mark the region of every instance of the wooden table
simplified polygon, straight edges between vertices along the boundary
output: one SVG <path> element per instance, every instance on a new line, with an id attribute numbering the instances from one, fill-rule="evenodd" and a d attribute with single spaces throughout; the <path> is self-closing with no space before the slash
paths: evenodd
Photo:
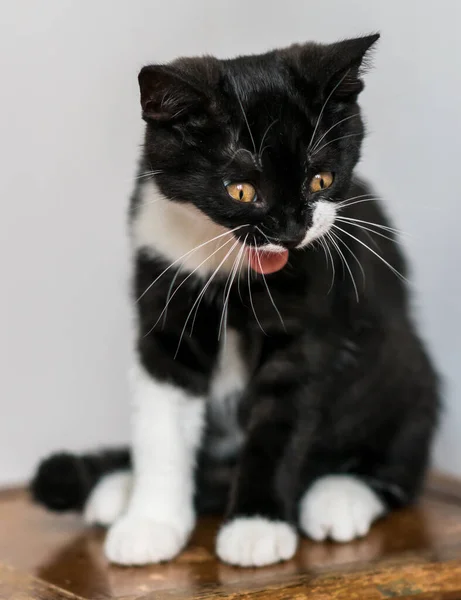
<path id="1" fill-rule="evenodd" d="M 433 476 L 418 507 L 401 511 L 377 524 L 366 539 L 347 544 L 317 543 L 303 541 L 295 558 L 290 562 L 262 569 L 238 569 L 219 563 L 213 555 L 213 541 L 217 523 L 211 519 L 202 521 L 190 545 L 176 560 L 168 564 L 138 568 L 124 568 L 107 565 L 101 549 L 103 532 L 96 529 L 86 530 L 77 516 L 51 514 L 32 504 L 23 490 L 0 492 L 0 600 L 22 600 L 35 599 L 50 600 L 103 599 L 112 598 L 162 600 L 197 599 L 300 600 L 311 598 L 318 600 L 375 600 L 389 598 L 414 598 L 418 600 L 461 600 L 461 483 L 439 476 Z"/>

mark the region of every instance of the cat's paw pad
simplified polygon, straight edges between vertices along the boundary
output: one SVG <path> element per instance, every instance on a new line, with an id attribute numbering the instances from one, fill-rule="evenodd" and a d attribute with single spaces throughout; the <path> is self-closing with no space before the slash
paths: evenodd
<path id="1" fill-rule="evenodd" d="M 181 535 L 179 531 L 169 524 L 156 522 L 146 517 L 136 517 L 127 515 L 118 520 L 109 530 L 105 544 L 105 555 L 111 562 L 123 565 L 142 565 L 170 560 L 179 553 L 186 541 L 185 536 Z"/>
<path id="2" fill-rule="evenodd" d="M 127 472 L 116 472 L 104 477 L 96 486 L 91 493 L 85 505 L 83 517 L 85 522 L 90 525 L 95 524 L 106 526 L 112 525 L 122 514 L 126 509 L 131 491 L 132 481 L 132 475 Z"/>
<path id="3" fill-rule="evenodd" d="M 225 524 L 218 533 L 216 548 L 217 553 L 220 559 L 229 564 L 247 567 L 268 565 L 292 558 L 295 553 L 298 541 L 296 531 L 288 523 L 273 521 L 260 517 L 242 517 Z"/>
<path id="4" fill-rule="evenodd" d="M 360 480 L 351 476 L 339 475 L 337 476 L 326 476 L 316 481 L 308 490 L 302 499 L 300 505 L 300 527 L 305 534 L 314 540 L 321 541 L 329 538 L 338 542 L 347 542 L 367 534 L 372 523 L 386 511 L 383 503 L 373 490 Z"/>

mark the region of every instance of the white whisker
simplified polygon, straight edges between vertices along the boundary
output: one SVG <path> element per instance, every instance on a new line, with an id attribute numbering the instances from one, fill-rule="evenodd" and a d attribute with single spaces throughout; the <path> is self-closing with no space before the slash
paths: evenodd
<path id="1" fill-rule="evenodd" d="M 162 198 L 156 198 L 146 201 L 141 201 L 139 204 L 139 206 L 143 207 L 148 206 L 157 202 L 165 200 Z M 136 205 L 135 209 L 135 211 L 137 207 Z"/>
<path id="2" fill-rule="evenodd" d="M 348 202 L 351 201 L 363 198 L 374 200 L 380 199 L 379 197 L 373 194 L 369 193 L 365 193 L 363 194 L 357 195 L 353 197 L 346 198 L 337 203 L 337 207 L 343 205 Z"/>
<path id="3" fill-rule="evenodd" d="M 191 329 L 190 336 L 192 336 L 195 320 L 201 300 L 202 299 L 211 283 L 221 267 L 227 259 L 231 254 L 235 247 L 240 243 L 239 240 L 235 240 L 234 244 L 231 247 L 208 280 L 197 298 L 194 302 L 189 312 L 183 327 L 178 344 L 174 358 L 176 358 L 189 320 L 195 307 L 197 307 Z"/>
<path id="4" fill-rule="evenodd" d="M 259 266 L 261 270 L 261 274 L 267 291 L 271 302 L 280 320 L 284 330 L 286 333 L 286 327 L 282 317 L 276 305 L 269 288 L 267 281 L 263 272 L 259 254 L 260 253 L 256 253 L 258 260 Z M 256 243 L 256 240 L 253 241 Z"/>
<path id="5" fill-rule="evenodd" d="M 328 244 L 328 237 L 324 238 L 322 237 L 318 239 L 321 243 L 325 253 L 325 255 L 327 259 L 327 267 L 328 265 L 328 256 L 331 262 L 332 270 L 332 278 L 330 286 L 327 295 L 330 293 L 334 285 L 335 275 L 335 266 L 332 254 Z M 328 251 L 328 255 L 327 254 Z"/>
<path id="6" fill-rule="evenodd" d="M 253 301 L 251 287 L 250 267 L 250 263 L 248 260 L 247 267 L 247 272 L 248 286 L 250 303 L 253 313 L 258 324 L 261 330 L 264 334 L 265 335 L 267 335 L 260 322 L 256 312 L 255 309 Z"/>
<path id="7" fill-rule="evenodd" d="M 344 221 L 363 224 L 378 228 L 390 233 L 397 235 L 404 235 L 408 236 L 411 235 L 407 233 L 393 227 L 387 226 L 364 220 L 350 217 L 340 216 L 339 218 Z"/>
<path id="8" fill-rule="evenodd" d="M 363 280 L 363 284 L 365 285 L 366 281 L 366 277 L 365 272 L 362 265 L 360 261 L 356 255 L 345 241 L 334 232 L 332 232 L 332 235 L 340 242 L 344 245 L 355 260 L 361 272 Z"/>
<path id="9" fill-rule="evenodd" d="M 235 93 L 241 109 L 243 115 L 247 126 L 250 137 L 251 138 L 254 150 L 254 153 L 257 154 L 256 149 L 256 147 L 253 135 L 248 121 L 247 116 L 244 110 L 243 105 L 240 98 L 238 93 L 235 89 Z"/>
<path id="10" fill-rule="evenodd" d="M 128 181 L 134 181 L 142 179 L 151 177 L 164 172 L 162 171 L 164 170 L 158 170 L 154 171 L 149 171 L 139 174 L 139 175 L 129 179 Z"/>
<path id="11" fill-rule="evenodd" d="M 331 239 L 335 246 L 338 252 L 342 258 L 351 278 L 353 286 L 355 291 L 356 297 L 357 302 L 359 302 L 359 298 L 358 289 L 351 269 L 344 254 L 341 249 L 337 243 L 333 238 L 334 232 L 330 231 L 332 235 Z M 339 239 L 336 237 L 335 235 L 336 239 Z"/>
<path id="12" fill-rule="evenodd" d="M 315 151 L 318 147 L 320 143 L 328 134 L 330 132 L 336 127 L 342 123 L 353 118 L 355 118 L 360 117 L 360 113 L 356 113 L 356 114 L 346 117 L 337 122 L 324 133 L 317 142 L 316 142 L 311 150 L 311 153 Z"/>
<path id="13" fill-rule="evenodd" d="M 258 227 L 260 226 L 255 226 L 255 230 L 256 228 L 264 237 L 267 240 L 268 244 L 271 244 L 271 241 L 270 241 L 268 236 Z M 254 242 L 256 245 L 256 241 L 254 238 Z M 275 239 L 274 237 L 273 239 Z"/>
<path id="14" fill-rule="evenodd" d="M 243 305 L 244 304 L 241 293 L 240 285 L 241 281 L 242 272 L 242 268 L 244 264 L 244 255 L 243 253 L 241 263 L 239 267 L 239 272 L 237 285 L 238 287 L 238 292 L 240 300 L 241 301 Z M 247 233 L 243 243 L 243 247 L 246 248 L 247 238 L 248 240 L 249 233 Z"/>
<path id="15" fill-rule="evenodd" d="M 165 326 L 167 317 L 168 308 L 170 301 L 170 297 L 175 283 L 180 273 L 184 263 L 181 263 L 176 272 L 169 287 L 164 312 L 164 317 L 162 326 L 162 330 Z M 153 330 L 158 322 L 159 321 L 157 321 L 149 332 Z M 159 318 L 160 320 L 161 316 L 161 314 Z"/>
<path id="16" fill-rule="evenodd" d="M 166 312 L 170 303 L 176 294 L 185 282 L 191 277 L 192 277 L 197 270 L 218 252 L 222 250 L 225 246 L 232 242 L 232 238 L 225 242 L 208 256 L 190 273 L 189 273 L 177 287 L 171 295 L 171 290 L 178 275 L 181 267 L 179 267 L 177 272 L 174 277 L 167 296 L 167 300 L 165 306 L 159 316 L 157 320 L 150 330 L 144 335 L 148 336 L 155 328 L 161 319 L 164 314 L 166 320 Z"/>
<path id="17" fill-rule="evenodd" d="M 353 226 L 363 230 L 366 231 L 370 232 L 387 240 L 393 242 L 399 243 L 399 240 L 388 236 L 378 231 L 374 230 L 359 223 L 354 222 L 337 216 L 336 220 L 341 222 L 347 225 Z"/>
<path id="18" fill-rule="evenodd" d="M 264 237 L 269 240 L 270 239 L 278 243 L 280 243 L 280 240 L 276 237 L 269 235 L 265 234 L 258 226 L 257 228 Z M 261 227 L 265 229 L 270 232 L 270 231 L 272 231 L 262 224 L 261 223 Z"/>
<path id="19" fill-rule="evenodd" d="M 224 327 L 226 331 L 227 325 L 227 321 L 228 307 L 230 295 L 232 287 L 237 271 L 239 264 L 245 250 L 245 247 L 242 245 L 234 261 L 233 270 L 232 268 L 230 281 L 228 286 L 227 295 L 225 298 L 223 306 L 223 310 L 219 327 L 218 336 L 218 340 L 220 339 L 222 328 L 225 320 Z"/>
<path id="20" fill-rule="evenodd" d="M 227 326 L 226 298 L 228 298 L 228 293 L 230 296 L 232 281 L 232 276 L 237 263 L 237 258 L 239 257 L 241 249 L 240 249 L 234 258 L 232 267 L 229 271 L 223 291 L 223 295 L 222 312 L 218 330 L 218 334 L 217 339 L 220 340 L 224 321 L 225 321 Z M 224 339 L 226 334 L 226 329 L 224 329 Z"/>
<path id="21" fill-rule="evenodd" d="M 356 137 L 362 135 L 361 133 L 351 133 L 353 134 L 348 134 L 331 140 L 323 145 L 314 152 L 313 152 L 309 155 L 312 157 L 319 153 L 321 151 L 328 146 L 333 143 L 344 139 L 352 137 Z"/>
<path id="22" fill-rule="evenodd" d="M 263 136 L 260 145 L 258 154 L 261 160 L 264 152 L 264 150 L 269 146 L 265 146 L 264 149 L 263 146 L 263 144 L 268 133 L 271 128 L 278 120 L 279 119 L 275 119 L 266 129 L 266 130 Z M 262 147 L 263 149 L 262 150 L 262 152 L 261 149 Z"/>
<path id="23" fill-rule="evenodd" d="M 333 227 L 341 231 L 365 247 L 384 263 L 393 273 L 404 281 L 408 283 L 408 280 L 396 269 L 381 256 L 361 240 L 355 236 L 340 227 L 334 224 Z"/>
<path id="24" fill-rule="evenodd" d="M 246 223 L 233 229 L 218 235 L 211 239 L 206 241 L 190 250 L 174 261 L 168 265 L 168 266 L 161 274 L 157 276 L 154 280 L 144 291 L 137 299 L 136 302 L 139 302 L 144 296 L 167 271 L 180 262 L 187 256 L 208 244 L 226 235 L 229 235 L 242 228 L 246 226 Z"/>
<path id="25" fill-rule="evenodd" d="M 343 280 L 345 277 L 345 272 L 344 261 L 341 255 L 338 251 L 338 247 L 337 243 L 331 234 L 331 232 L 330 231 L 325 234 L 328 239 L 333 245 L 333 246 L 341 260 L 342 272 Z"/>
<path id="26" fill-rule="evenodd" d="M 336 205 L 337 206 L 342 209 L 343 208 L 362 203 L 366 202 L 375 201 L 379 201 L 382 199 L 381 198 L 374 196 L 376 197 L 371 197 L 363 198 L 359 200 L 356 200 L 352 202 L 345 201 L 341 202 Z"/>
<path id="27" fill-rule="evenodd" d="M 338 82 L 333 88 L 327 97 L 322 107 L 320 112 L 310 141 L 308 147 L 308 154 L 312 146 L 319 125 L 325 109 L 330 99 L 334 93 L 343 81 L 349 72 L 349 68 Z"/>

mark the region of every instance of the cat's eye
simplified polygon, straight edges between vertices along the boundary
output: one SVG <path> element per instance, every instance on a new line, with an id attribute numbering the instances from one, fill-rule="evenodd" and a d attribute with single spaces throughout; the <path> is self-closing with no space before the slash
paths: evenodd
<path id="1" fill-rule="evenodd" d="M 245 182 L 226 182 L 225 186 L 228 193 L 233 199 L 243 203 L 249 203 L 255 201 L 257 197 L 255 187 L 249 183 Z"/>
<path id="2" fill-rule="evenodd" d="M 333 183 L 334 177 L 332 172 L 325 171 L 318 173 L 311 179 L 310 183 L 309 188 L 312 193 L 318 192 L 326 189 L 330 187 Z"/>

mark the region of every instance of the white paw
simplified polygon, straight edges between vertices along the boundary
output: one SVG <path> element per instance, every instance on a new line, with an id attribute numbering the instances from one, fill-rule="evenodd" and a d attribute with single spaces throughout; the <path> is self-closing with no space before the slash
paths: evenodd
<path id="1" fill-rule="evenodd" d="M 293 527 L 284 522 L 270 520 L 260 517 L 246 518 L 242 517 L 225 524 L 218 533 L 216 548 L 217 553 L 220 559 L 230 564 L 248 567 L 268 565 L 292 558 L 295 553 L 297 545 L 297 534 Z"/>
<path id="2" fill-rule="evenodd" d="M 106 526 L 112 525 L 122 514 L 126 509 L 131 492 L 132 480 L 132 475 L 127 471 L 118 471 L 104 477 L 96 486 L 91 493 L 85 505 L 83 516 L 85 522 L 90 525 L 95 524 Z"/>
<path id="3" fill-rule="evenodd" d="M 360 480 L 351 476 L 341 475 L 324 477 L 316 481 L 306 492 L 300 503 L 300 526 L 304 533 L 314 540 L 319 541 L 329 538 L 338 542 L 347 542 L 367 534 L 372 523 L 385 512 L 385 506 L 373 490 Z"/>
<path id="4" fill-rule="evenodd" d="M 187 538 L 171 525 L 157 522 L 149 518 L 126 515 L 122 517 L 109 530 L 105 544 L 105 554 L 111 562 L 123 565 L 142 565 L 170 560 L 178 554 L 184 545 Z"/>

